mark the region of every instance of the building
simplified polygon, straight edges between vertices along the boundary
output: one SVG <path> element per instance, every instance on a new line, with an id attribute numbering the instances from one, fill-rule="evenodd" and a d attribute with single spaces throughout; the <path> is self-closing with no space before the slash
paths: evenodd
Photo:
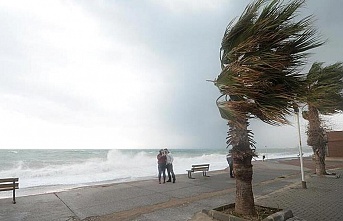
<path id="1" fill-rule="evenodd" d="M 330 157 L 343 157 L 343 131 L 329 131 L 331 132 L 327 132 L 327 141 L 328 139 L 327 148 L 327 156 Z"/>

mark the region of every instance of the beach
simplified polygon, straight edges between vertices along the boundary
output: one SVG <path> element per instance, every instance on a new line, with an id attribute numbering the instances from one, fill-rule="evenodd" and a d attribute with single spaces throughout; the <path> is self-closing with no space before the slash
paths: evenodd
<path id="1" fill-rule="evenodd" d="M 211 171 L 207 174 L 211 177 L 203 177 L 200 172 L 194 174 L 195 179 L 188 179 L 186 174 L 177 175 L 175 183 L 158 184 L 157 178 L 138 181 L 89 186 L 58 192 L 20 197 L 16 198 L 17 204 L 11 204 L 11 198 L 0 199 L 0 220 L 70 220 L 181 220 L 210 220 L 212 219 L 200 211 L 204 209 L 209 209 L 234 202 L 235 192 L 235 180 L 230 178 L 227 169 Z M 325 186 L 325 193 L 319 198 L 323 201 L 327 197 L 330 202 L 330 211 L 325 212 L 326 208 L 322 206 L 317 212 L 328 216 L 328 221 L 331 216 L 343 215 L 340 209 L 335 213 L 331 212 L 335 206 L 342 208 L 343 201 L 338 197 L 342 195 L 343 187 L 342 179 L 320 178 L 313 176 L 314 165 L 310 158 L 304 158 L 305 171 L 309 189 L 301 190 L 301 179 L 298 159 L 285 159 L 261 161 L 254 161 L 253 190 L 256 203 L 262 203 L 267 206 L 278 207 L 283 205 L 292 210 L 295 216 L 302 220 L 310 220 L 307 213 L 302 212 L 314 201 L 310 197 L 320 193 L 321 184 Z M 338 173 L 342 173 L 343 163 L 342 159 L 327 159 L 328 170 Z M 300 196 L 307 193 L 307 197 Z M 311 191 L 316 193 L 311 195 Z M 291 208 L 293 203 L 295 207 Z M 317 216 L 321 214 L 312 214 Z"/>

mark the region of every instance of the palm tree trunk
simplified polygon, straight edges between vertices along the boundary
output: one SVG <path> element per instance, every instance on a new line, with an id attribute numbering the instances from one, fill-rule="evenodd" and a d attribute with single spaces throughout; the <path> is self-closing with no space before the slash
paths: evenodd
<path id="1" fill-rule="evenodd" d="M 319 148 L 315 151 L 314 156 L 315 154 L 315 171 L 317 175 L 325 175 L 327 174 L 325 164 L 325 150 L 321 149 L 323 148 Z"/>
<path id="2" fill-rule="evenodd" d="M 229 121 L 230 130 L 229 132 L 231 135 L 233 149 L 232 147 L 233 165 L 236 182 L 236 190 L 235 211 L 236 213 L 246 215 L 255 215 L 255 209 L 253 193 L 252 186 L 252 179 L 253 171 L 251 161 L 254 154 L 250 147 L 249 138 L 248 128 L 248 123 L 246 118 L 242 119 L 237 119 L 234 121 Z"/>
<path id="3" fill-rule="evenodd" d="M 326 172 L 325 161 L 326 149 L 325 151 L 326 145 L 325 136 L 323 127 L 321 126 L 321 122 L 319 116 L 318 110 L 314 107 L 310 105 L 309 104 L 308 117 L 309 124 L 308 129 L 308 139 L 307 141 L 308 145 L 312 147 L 315 158 L 315 170 L 317 175 L 323 175 L 327 174 Z"/>
<path id="4" fill-rule="evenodd" d="M 236 180 L 236 193 L 235 208 L 235 212 L 239 214 L 249 215 L 253 215 L 255 212 L 254 206 L 254 202 L 252 186 L 252 179 L 253 171 L 252 167 L 251 160 L 252 157 L 246 157 L 243 159 L 239 159 L 236 157 L 234 157 L 234 172 Z"/>

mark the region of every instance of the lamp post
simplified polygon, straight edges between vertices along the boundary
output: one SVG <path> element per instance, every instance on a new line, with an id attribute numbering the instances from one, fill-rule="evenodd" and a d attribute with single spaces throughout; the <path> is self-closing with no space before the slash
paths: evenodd
<path id="1" fill-rule="evenodd" d="M 299 147 L 300 163 L 301 170 L 302 184 L 302 188 L 306 189 L 307 188 L 304 174 L 303 159 L 302 147 L 301 136 L 300 128 L 299 117 L 299 110 L 298 106 L 295 106 L 294 109 L 296 115 L 297 121 L 298 132 L 299 142 Z"/>

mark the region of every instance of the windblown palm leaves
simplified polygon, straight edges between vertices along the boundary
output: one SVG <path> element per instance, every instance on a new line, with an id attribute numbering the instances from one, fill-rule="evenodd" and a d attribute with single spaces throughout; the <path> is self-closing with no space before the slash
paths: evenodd
<path id="1" fill-rule="evenodd" d="M 286 5 L 277 0 L 272 1 L 259 13 L 260 8 L 267 1 L 263 0 L 258 0 L 247 6 L 245 10 L 236 23 L 230 22 L 226 30 L 222 41 L 221 52 L 221 62 L 222 70 L 215 83 L 222 94 L 228 96 L 227 100 L 219 100 L 217 103 L 223 117 L 228 120 L 234 119 L 243 115 L 247 117 L 256 117 L 269 124 L 275 125 L 288 123 L 285 116 L 290 113 L 290 106 L 296 97 L 299 89 L 302 88 L 301 74 L 297 71 L 303 63 L 303 59 L 308 55 L 305 51 L 320 46 L 322 43 L 315 37 L 316 31 L 311 26 L 312 20 L 311 16 L 306 17 L 297 22 L 293 21 L 296 16 L 295 12 L 304 2 L 304 0 L 299 0 L 293 1 Z"/>
<path id="2" fill-rule="evenodd" d="M 309 122 L 307 134 L 308 134 L 307 144 L 312 147 L 316 161 L 316 172 L 318 175 L 322 175 L 326 174 L 325 162 L 326 146 L 325 132 L 319 114 L 328 115 L 336 113 L 343 110 L 343 63 L 337 63 L 324 67 L 323 68 L 323 63 L 314 63 L 306 77 L 306 90 L 302 101 L 308 105 L 308 111 L 303 111 L 303 117 Z"/>
<path id="3" fill-rule="evenodd" d="M 323 67 L 323 63 L 316 62 L 312 66 L 306 78 L 306 86 L 307 90 L 306 97 L 306 103 L 310 106 L 314 107 L 318 110 L 320 114 L 327 115 L 333 114 L 343 110 L 343 64 L 339 62 L 325 67 Z"/>

